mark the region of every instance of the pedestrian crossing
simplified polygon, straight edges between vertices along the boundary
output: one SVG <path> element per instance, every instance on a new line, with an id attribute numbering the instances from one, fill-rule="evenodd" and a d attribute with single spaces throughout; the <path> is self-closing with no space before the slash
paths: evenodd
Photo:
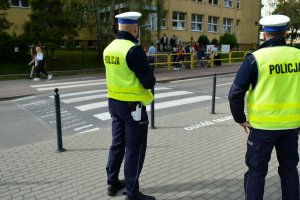
<path id="1" fill-rule="evenodd" d="M 104 85 L 106 85 L 105 79 L 101 79 L 97 80 L 89 80 L 79 81 L 61 82 L 56 82 L 47 84 L 43 84 L 33 85 L 31 87 L 36 89 L 38 91 L 48 91 L 53 90 L 56 88 L 62 89 L 75 88 L 91 86 Z"/>
<path id="2" fill-rule="evenodd" d="M 95 90 L 80 92 L 74 92 L 60 95 L 60 99 L 62 103 L 66 104 L 71 105 L 77 110 L 83 112 L 91 111 L 96 113 L 92 115 L 96 118 L 102 121 L 110 120 L 111 118 L 109 113 L 107 110 L 108 106 L 107 95 L 107 91 L 105 88 L 100 90 Z M 174 88 L 166 87 L 155 87 L 155 110 L 159 110 L 192 104 L 195 103 L 211 100 L 212 97 L 209 95 L 198 95 L 193 92 L 189 91 L 181 90 L 175 90 Z M 150 111 L 150 106 L 147 106 L 147 111 Z M 48 97 L 53 98 L 53 95 Z"/>
<path id="3" fill-rule="evenodd" d="M 74 132 L 72 134 L 81 134 L 91 132 L 111 124 L 106 122 L 112 119 L 108 111 L 107 91 L 105 83 L 105 79 L 97 79 L 93 80 L 73 80 L 62 82 L 50 82 L 47 84 L 38 84 L 30 86 L 38 91 L 43 91 L 49 94 L 57 87 L 60 91 L 60 102 L 62 121 L 64 124 L 62 126 L 64 132 Z M 206 93 L 202 93 L 198 91 L 191 91 L 174 87 L 164 87 L 158 83 L 155 89 L 155 100 L 154 107 L 156 115 L 164 113 L 174 113 L 174 109 L 177 113 L 181 109 L 193 109 L 196 103 L 211 101 L 212 97 Z M 41 119 L 53 126 L 55 125 L 55 112 L 53 104 L 54 98 L 53 94 L 42 97 L 44 98 L 38 96 L 30 98 L 19 99 L 18 101 L 20 105 L 33 112 Z M 151 112 L 151 105 L 147 106 L 147 111 Z M 66 90 L 69 88 L 74 88 L 71 90 Z M 95 86 L 98 88 L 92 87 L 87 87 L 90 86 Z"/>

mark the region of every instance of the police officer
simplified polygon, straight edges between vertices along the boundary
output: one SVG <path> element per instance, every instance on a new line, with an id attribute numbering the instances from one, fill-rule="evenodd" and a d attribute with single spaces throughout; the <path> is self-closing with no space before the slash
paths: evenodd
<path id="1" fill-rule="evenodd" d="M 286 34 L 287 24 L 290 20 L 289 17 L 282 15 L 271 15 L 261 19 L 260 24 L 264 26 L 264 32 L 263 34 L 265 42 L 259 46 L 259 49 L 251 54 L 247 55 L 246 59 L 242 64 L 231 87 L 229 94 L 230 107 L 234 120 L 242 126 L 248 134 L 246 158 L 246 164 L 249 170 L 245 173 L 244 182 L 245 195 L 247 200 L 263 200 L 265 180 L 267 174 L 269 162 L 273 148 L 275 147 L 279 164 L 278 171 L 281 180 L 282 194 L 282 199 L 287 200 L 299 200 L 299 178 L 297 167 L 299 161 L 298 146 L 298 132 L 297 128 L 300 127 L 300 97 L 299 93 L 300 89 L 300 50 L 292 47 L 286 46 L 285 38 Z M 246 91 L 248 121 L 244 113 L 244 98 Z"/>
<path id="2" fill-rule="evenodd" d="M 148 90 L 154 87 L 156 80 L 153 73 L 150 69 L 145 52 L 142 47 L 138 44 L 137 36 L 138 32 L 138 19 L 142 15 L 137 12 L 127 12 L 115 16 L 118 20 L 119 30 L 117 34 L 117 38 L 108 45 L 103 53 L 106 70 L 106 79 L 107 83 L 109 111 L 112 118 L 112 144 L 109 151 L 109 155 L 106 169 L 107 173 L 108 190 L 107 191 L 109 196 L 115 196 L 117 192 L 126 186 L 127 193 L 126 200 L 155 200 L 155 197 L 142 194 L 139 190 L 139 178 L 143 165 L 147 146 L 148 118 L 145 105 L 150 104 L 154 98 L 151 92 Z M 124 168 L 125 182 L 118 179 L 120 168 L 125 155 Z"/>

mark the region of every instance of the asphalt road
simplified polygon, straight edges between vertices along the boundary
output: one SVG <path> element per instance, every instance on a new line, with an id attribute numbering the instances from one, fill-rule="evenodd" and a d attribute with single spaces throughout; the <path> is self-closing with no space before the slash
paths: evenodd
<path id="1" fill-rule="evenodd" d="M 73 80 L 59 81 L 48 84 L 35 84 L 33 88 L 44 93 L 36 95 L 18 99 L 0 102 L 0 111 L 1 115 L 0 124 L 0 149 L 3 149 L 50 139 L 56 137 L 56 122 L 54 100 L 53 98 L 54 94 L 53 89 L 56 87 L 60 88 L 60 102 L 62 122 L 62 128 L 63 136 L 88 133 L 111 125 L 107 108 L 105 79 L 95 79 L 91 77 L 83 80 Z M 198 78 L 158 83 L 155 88 L 155 122 L 159 117 L 200 107 L 206 107 L 208 115 L 212 107 L 212 86 L 213 80 L 212 77 Z M 233 79 L 233 75 L 225 75 L 218 77 L 216 87 L 216 104 L 227 102 L 227 95 Z M 151 114 L 149 105 L 149 120 Z"/>

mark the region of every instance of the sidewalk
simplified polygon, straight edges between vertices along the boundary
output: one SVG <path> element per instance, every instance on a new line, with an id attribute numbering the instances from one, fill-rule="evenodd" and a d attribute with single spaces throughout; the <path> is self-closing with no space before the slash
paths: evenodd
<path id="1" fill-rule="evenodd" d="M 244 161 L 247 136 L 241 127 L 232 120 L 228 104 L 217 105 L 215 110 L 217 114 L 210 114 L 210 107 L 201 108 L 157 118 L 155 123 L 157 129 L 149 129 L 147 154 L 143 170 L 140 179 L 140 188 L 143 193 L 156 196 L 158 200 L 180 200 L 237 200 L 244 199 L 243 182 L 243 175 L 246 170 Z M 21 200 L 25 199 L 50 200 L 97 200 L 124 200 L 124 196 L 120 193 L 117 197 L 109 198 L 106 194 L 106 174 L 105 167 L 107 160 L 109 146 L 111 142 L 111 129 L 107 128 L 91 133 L 64 137 L 63 142 L 66 152 L 56 153 L 56 140 L 52 139 L 28 145 L 21 146 L 0 151 L 0 200 Z M 208 76 L 214 74 L 235 73 L 239 66 L 225 66 L 218 68 L 172 71 L 157 70 L 156 75 L 158 81 L 162 81 L 196 77 Z M 269 165 L 269 173 L 267 177 L 265 196 L 265 200 L 274 200 L 281 199 L 281 192 L 279 178 L 277 174 L 277 162 L 274 154 Z M 33 82 L 26 80 L 19 80 L 15 81 L 4 81 L 7 87 L 24 90 Z M 1 81 L 0 94 L 5 90 Z M 18 93 L 11 92 L 11 99 Z M 124 178 L 122 169 L 119 177 Z M 29 89 L 22 94 L 30 93 Z"/>
<path id="2" fill-rule="evenodd" d="M 144 166 L 140 180 L 140 188 L 142 192 L 156 196 L 158 200 L 198 199 L 221 200 L 237 200 L 244 199 L 243 184 L 243 174 L 246 169 L 244 161 L 246 142 L 247 137 L 239 126 L 233 122 L 227 104 L 216 106 L 217 115 L 209 114 L 209 108 L 189 111 L 159 118 L 156 123 L 157 129 L 149 129 L 148 149 Z M 1 160 L 0 167 L 1 171 L 0 178 L 0 200 L 43 199 L 66 199 L 76 200 L 82 199 L 123 200 L 124 196 L 120 194 L 114 198 L 109 198 L 106 194 L 106 175 L 105 168 L 111 137 L 110 129 L 103 129 L 93 133 L 71 136 L 64 138 L 64 147 L 68 151 L 61 153 L 56 153 L 56 140 L 51 140 L 1 151 L 0 156 Z M 269 169 L 266 185 L 265 200 L 271 200 L 281 199 L 280 181 L 277 174 L 277 163 L 273 157 Z M 123 171 L 121 171 L 121 178 L 123 178 Z"/>

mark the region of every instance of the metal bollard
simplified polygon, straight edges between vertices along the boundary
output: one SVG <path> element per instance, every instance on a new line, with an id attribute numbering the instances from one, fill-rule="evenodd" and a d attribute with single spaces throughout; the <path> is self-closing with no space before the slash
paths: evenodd
<path id="1" fill-rule="evenodd" d="M 154 129 L 156 128 L 154 124 L 155 124 L 154 121 L 154 111 L 155 113 L 154 108 L 154 102 L 156 100 L 153 100 L 153 102 L 151 104 L 151 128 Z M 151 91 L 154 97 L 154 86 L 151 90 Z"/>
<path id="2" fill-rule="evenodd" d="M 60 105 L 60 98 L 58 92 L 59 91 L 58 88 L 55 88 L 54 93 L 55 91 L 54 99 L 55 103 L 56 115 L 56 122 L 57 138 L 57 151 L 55 152 L 63 152 L 67 150 L 63 148 L 62 133 L 61 126 L 61 122 Z"/>
<path id="3" fill-rule="evenodd" d="M 216 74 L 214 74 L 213 79 L 213 84 L 212 99 L 212 105 L 211 114 L 215 114 L 215 104 L 216 90 Z"/>

